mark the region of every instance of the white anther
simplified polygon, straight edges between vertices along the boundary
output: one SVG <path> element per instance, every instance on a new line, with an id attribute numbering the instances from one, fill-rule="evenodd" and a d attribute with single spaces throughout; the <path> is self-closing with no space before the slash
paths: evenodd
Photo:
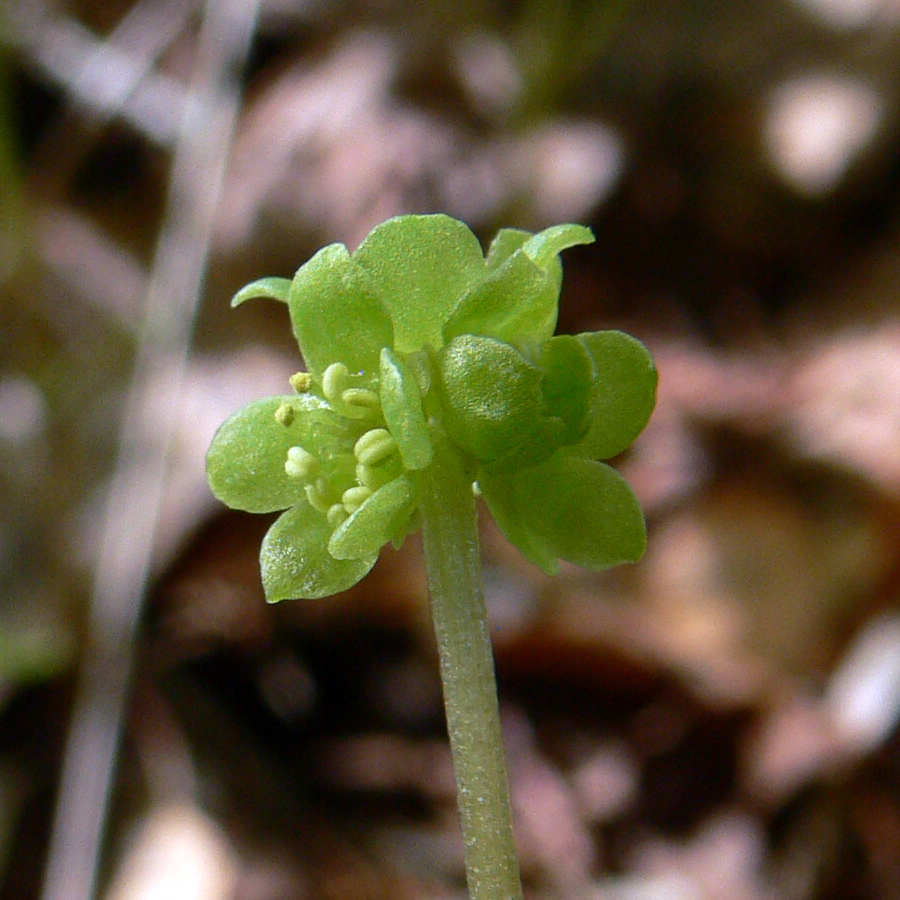
<path id="1" fill-rule="evenodd" d="M 342 502 L 345 510 L 349 513 L 353 513 L 373 494 L 373 490 L 365 486 L 361 485 L 347 489 L 342 496 Z"/>
<path id="2" fill-rule="evenodd" d="M 380 408 L 380 402 L 377 392 L 364 388 L 349 388 L 342 391 L 341 398 L 347 406 L 358 408 L 366 412 Z"/>
<path id="3" fill-rule="evenodd" d="M 287 402 L 282 402 L 277 408 L 274 415 L 276 422 L 286 427 L 291 425 L 294 420 L 294 410 L 291 404 Z"/>
<path id="4" fill-rule="evenodd" d="M 299 446 L 294 446 L 288 449 L 285 465 L 285 471 L 289 477 L 308 481 L 317 476 L 320 470 L 320 465 L 315 456 Z"/>
<path id="5" fill-rule="evenodd" d="M 332 403 L 340 399 L 342 395 L 348 388 L 350 376 L 346 365 L 340 362 L 336 362 L 328 366 L 323 374 L 322 381 L 322 386 L 324 397 Z"/>
<path id="6" fill-rule="evenodd" d="M 356 467 L 356 479 L 360 484 L 373 490 L 377 490 L 384 482 L 383 473 L 363 463 L 359 463 Z"/>
<path id="7" fill-rule="evenodd" d="M 390 456 L 397 447 L 396 441 L 389 431 L 383 428 L 376 428 L 368 431 L 359 438 L 354 447 L 354 454 L 359 463 L 369 466 L 376 465 Z"/>
<path id="8" fill-rule="evenodd" d="M 310 373 L 301 371 L 291 376 L 289 380 L 294 390 L 299 394 L 305 393 L 309 391 L 312 385 L 312 377 Z"/>

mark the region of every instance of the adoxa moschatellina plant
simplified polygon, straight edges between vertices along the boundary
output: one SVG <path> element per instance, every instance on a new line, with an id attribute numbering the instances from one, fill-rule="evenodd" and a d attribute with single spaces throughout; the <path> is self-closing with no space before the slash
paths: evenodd
<path id="1" fill-rule="evenodd" d="M 485 255 L 470 229 L 445 215 L 396 217 L 375 228 L 352 255 L 342 243 L 326 246 L 289 278 L 264 278 L 240 290 L 231 305 L 259 296 L 285 302 L 307 369 L 291 378 L 292 393 L 253 402 L 230 417 L 217 432 L 207 457 L 209 481 L 216 496 L 232 508 L 261 513 L 283 511 L 264 538 L 259 559 L 267 600 L 324 597 L 347 589 L 367 575 L 386 542 L 396 546 L 421 526 L 460 809 L 470 895 L 475 900 L 512 900 L 522 895 L 513 836 L 493 663 L 481 582 L 475 496 L 480 493 L 503 532 L 527 558 L 548 573 L 557 573 L 560 559 L 594 570 L 638 560 L 646 546 L 645 518 L 630 486 L 604 461 L 626 449 L 646 424 L 655 402 L 656 371 L 649 353 L 639 341 L 617 330 L 554 336 L 561 283 L 560 251 L 594 241 L 589 229 L 561 224 L 538 233 L 501 229 Z"/>

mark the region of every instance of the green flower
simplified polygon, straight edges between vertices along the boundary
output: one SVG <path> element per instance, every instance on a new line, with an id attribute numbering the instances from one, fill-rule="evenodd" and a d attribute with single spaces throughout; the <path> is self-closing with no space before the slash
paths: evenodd
<path id="1" fill-rule="evenodd" d="M 324 597 L 352 586 L 372 568 L 384 543 L 400 544 L 418 526 L 419 477 L 432 460 L 434 439 L 448 439 L 463 456 L 500 527 L 528 558 L 551 573 L 562 558 L 595 569 L 639 559 L 646 544 L 644 518 L 629 485 L 602 461 L 626 449 L 646 423 L 655 401 L 656 372 L 648 352 L 638 341 L 617 331 L 554 337 L 561 281 L 560 251 L 594 240 L 588 228 L 563 224 L 536 234 L 509 229 L 499 232 L 486 256 L 469 228 L 449 216 L 399 216 L 375 228 L 352 255 L 342 244 L 328 245 L 298 270 L 293 279 L 267 278 L 248 285 L 234 297 L 233 306 L 258 296 L 288 303 L 292 327 L 308 369 L 292 377 L 293 394 L 256 401 L 230 417 L 219 429 L 207 457 L 209 481 L 216 496 L 231 507 L 256 512 L 283 511 L 262 542 L 261 567 L 267 599 Z"/>

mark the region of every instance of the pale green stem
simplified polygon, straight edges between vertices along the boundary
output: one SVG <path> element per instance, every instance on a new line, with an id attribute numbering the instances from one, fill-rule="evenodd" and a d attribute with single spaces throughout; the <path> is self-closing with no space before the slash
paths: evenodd
<path id="1" fill-rule="evenodd" d="M 475 504 L 470 477 L 464 472 L 462 459 L 438 428 L 433 434 L 435 461 L 423 472 L 422 491 L 423 538 L 433 618 L 438 646 L 450 743 L 457 787 L 470 900 L 522 900 L 522 891 L 518 859 L 513 836 L 507 772 L 501 731 L 494 665 L 482 586 L 480 553 Z"/>

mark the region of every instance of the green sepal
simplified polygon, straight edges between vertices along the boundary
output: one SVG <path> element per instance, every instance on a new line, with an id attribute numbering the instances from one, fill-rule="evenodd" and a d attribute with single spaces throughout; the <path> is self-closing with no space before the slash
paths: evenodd
<path id="1" fill-rule="evenodd" d="M 465 333 L 489 335 L 512 343 L 541 341 L 550 337 L 556 328 L 562 269 L 558 254 L 569 247 L 594 242 L 594 236 L 588 228 L 578 225 L 558 225 L 536 234 L 516 229 L 502 229 L 490 246 L 486 259 L 486 276 L 461 297 L 445 324 L 443 331 L 445 342 Z"/>
<path id="2" fill-rule="evenodd" d="M 457 337 L 442 350 L 439 359 L 441 386 L 444 398 L 446 428 L 454 443 L 479 461 L 490 462 L 513 456 L 525 445 L 539 426 L 542 409 L 541 372 L 513 346 L 490 337 L 467 334 Z"/>
<path id="3" fill-rule="evenodd" d="M 528 240 L 534 236 L 532 232 L 520 229 L 510 228 L 504 228 L 499 230 L 490 244 L 485 260 L 487 271 L 493 271 L 499 268 Z"/>
<path id="4" fill-rule="evenodd" d="M 404 466 L 411 470 L 420 470 L 432 462 L 433 450 L 423 410 L 419 385 L 405 363 L 396 357 L 389 348 L 383 348 L 380 357 L 379 391 L 383 415 L 388 428 L 396 441 Z"/>
<path id="5" fill-rule="evenodd" d="M 534 235 L 523 243 L 521 250 L 534 260 L 537 265 L 553 273 L 558 273 L 558 255 L 564 250 L 574 246 L 594 243 L 595 238 L 591 230 L 585 226 L 574 224 L 561 224 L 546 229 Z"/>
<path id="6" fill-rule="evenodd" d="M 245 286 L 235 294 L 231 301 L 231 307 L 236 307 L 248 300 L 257 298 L 274 299 L 286 303 L 289 299 L 291 284 L 291 279 L 279 277 L 267 277 L 257 280 Z"/>
<path id="7" fill-rule="evenodd" d="M 327 403 L 314 395 L 293 395 L 259 399 L 234 413 L 219 427 L 208 451 L 206 461 L 209 484 L 215 496 L 231 508 L 257 513 L 263 513 L 286 509 L 304 496 L 304 487 L 285 473 L 284 465 L 290 446 L 314 444 L 313 436 L 318 430 L 318 423 L 333 415 Z M 294 410 L 294 419 L 290 426 L 285 426 L 276 421 L 275 412 L 284 403 L 290 403 Z"/>
<path id="8" fill-rule="evenodd" d="M 289 305 L 293 329 L 310 372 L 319 378 L 330 363 L 340 362 L 345 363 L 351 374 L 364 373 L 371 377 L 378 371 L 380 349 L 393 343 L 393 328 L 387 311 L 378 298 L 367 272 L 354 261 L 343 244 L 332 244 L 322 249 L 298 270 L 291 285 Z"/>
<path id="9" fill-rule="evenodd" d="M 363 559 L 377 553 L 385 544 L 394 539 L 407 523 L 416 501 L 416 491 L 411 481 L 405 476 L 399 476 L 379 489 L 373 494 L 335 530 L 328 542 L 328 552 L 337 559 Z"/>
<path id="10" fill-rule="evenodd" d="M 378 295 L 388 310 L 395 329 L 394 348 L 401 352 L 412 352 L 430 346 L 438 349 L 442 344 L 442 325 L 462 294 L 484 275 L 484 259 L 478 239 L 463 223 L 445 215 L 405 215 L 391 219 L 373 229 L 353 254 L 353 260 L 369 273 Z"/>
<path id="11" fill-rule="evenodd" d="M 533 531 L 561 558 L 584 568 L 598 570 L 636 561 L 645 553 L 647 543 L 646 524 L 640 505 L 630 485 L 616 470 L 601 462 L 572 455 L 562 450 L 538 467 L 521 471 L 516 481 L 521 513 Z"/>
<path id="12" fill-rule="evenodd" d="M 593 383 L 593 367 L 592 360 L 583 343 L 572 335 L 560 335 L 543 342 L 540 348 L 539 368 L 542 372 L 542 390 L 545 414 L 559 420 L 563 424 L 557 440 L 557 446 L 576 443 L 584 436 L 587 430 Z"/>
<path id="13" fill-rule="evenodd" d="M 508 259 L 462 297 L 446 322 L 443 332 L 445 342 L 465 333 L 487 335 L 512 343 L 548 339 L 555 330 L 558 312 L 559 288 L 555 278 L 521 250 L 517 250 Z"/>
<path id="14" fill-rule="evenodd" d="M 359 582 L 371 569 L 377 559 L 377 552 L 364 557 L 348 560 L 337 559 L 328 552 L 327 545 L 331 529 L 325 517 L 304 500 L 285 512 L 273 523 L 263 540 L 260 553 L 260 566 L 266 599 L 271 603 L 287 599 L 318 599 L 344 591 Z"/>
<path id="15" fill-rule="evenodd" d="M 589 418 L 590 426 L 578 449 L 579 454 L 595 459 L 609 459 L 629 447 L 647 424 L 656 402 L 657 371 L 650 353 L 640 341 L 620 331 L 601 331 L 581 334 L 577 336 L 591 357 L 593 365 L 593 385 Z"/>
<path id="16" fill-rule="evenodd" d="M 561 450 L 537 466 L 510 472 L 488 473 L 480 483 L 487 503 L 504 533 L 526 556 L 550 574 L 556 570 L 547 560 L 557 557 L 587 569 L 600 570 L 637 561 L 647 548 L 646 524 L 639 504 L 630 486 L 611 466 Z"/>
<path id="17" fill-rule="evenodd" d="M 521 518 L 515 478 L 517 470 L 501 469 L 494 471 L 479 467 L 477 485 L 495 521 L 508 540 L 529 560 L 549 575 L 557 575 L 560 567 L 556 555 L 540 537 L 531 531 L 526 522 Z"/>

